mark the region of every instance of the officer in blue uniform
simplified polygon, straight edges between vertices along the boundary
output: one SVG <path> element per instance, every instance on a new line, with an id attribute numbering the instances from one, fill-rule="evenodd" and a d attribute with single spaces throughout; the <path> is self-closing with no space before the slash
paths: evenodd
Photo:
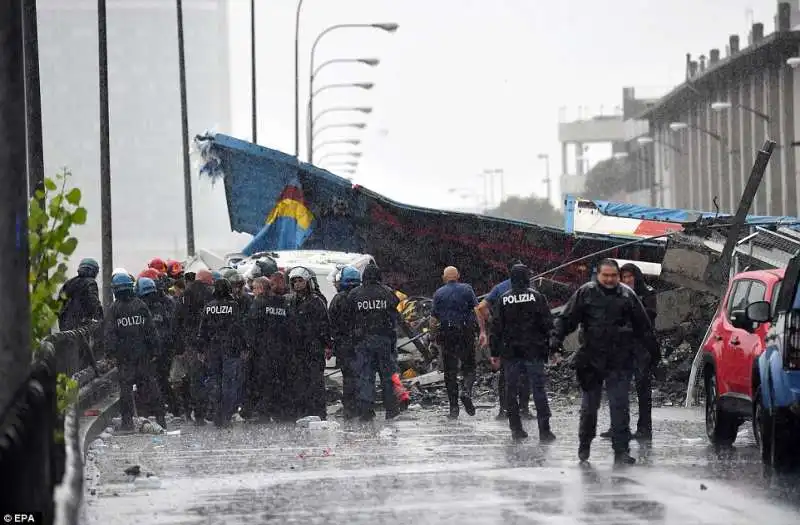
<path id="1" fill-rule="evenodd" d="M 128 274 L 117 274 L 112 277 L 112 288 L 115 299 L 105 320 L 104 332 L 106 347 L 117 360 L 120 386 L 120 407 L 123 430 L 132 430 L 134 405 L 132 385 L 137 384 L 137 389 L 150 403 L 159 424 L 166 428 L 164 405 L 156 380 L 155 366 L 159 356 L 160 344 L 156 328 L 147 305 L 140 299 L 135 296 L 133 279 Z"/>
<path id="2" fill-rule="evenodd" d="M 476 309 L 478 302 L 473 289 L 470 285 L 458 282 L 459 273 L 456 267 L 446 267 L 443 273 L 444 286 L 440 287 L 434 294 L 431 315 L 439 322 L 437 341 L 441 344 L 445 382 L 450 408 L 449 418 L 454 419 L 459 417 L 459 397 L 468 415 L 474 416 L 475 409 L 472 399 L 472 391 L 475 379 L 476 362 L 475 357 L 475 337 L 477 329 Z M 457 377 L 460 362 L 462 373 L 462 382 L 460 396 Z"/>
<path id="3" fill-rule="evenodd" d="M 346 315 L 347 297 L 352 290 L 361 285 L 361 275 L 357 268 L 346 266 L 339 273 L 336 285 L 338 292 L 332 299 L 329 306 L 329 316 L 331 324 L 331 332 L 333 343 L 333 351 L 342 374 L 342 394 L 343 415 L 346 419 L 350 419 L 358 415 L 356 392 L 358 373 L 356 366 L 355 353 L 351 331 L 347 323 Z"/>

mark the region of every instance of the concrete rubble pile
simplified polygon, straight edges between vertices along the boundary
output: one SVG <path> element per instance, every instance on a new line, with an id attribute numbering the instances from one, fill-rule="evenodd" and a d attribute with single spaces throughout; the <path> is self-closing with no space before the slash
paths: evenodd
<path id="1" fill-rule="evenodd" d="M 662 351 L 662 358 L 656 378 L 653 382 L 653 401 L 655 405 L 680 405 L 684 401 L 692 362 L 717 308 L 719 298 L 712 294 L 682 288 L 661 292 L 658 297 L 659 316 L 656 327 Z M 425 337 L 419 340 L 425 345 L 429 355 L 425 356 L 413 344 L 405 345 L 398 353 L 398 359 L 405 386 L 410 390 L 412 404 L 418 404 L 424 408 L 447 404 L 443 373 L 438 370 L 438 349 Z M 577 348 L 577 337 L 574 333 L 564 343 L 565 357 L 560 363 L 548 367 L 549 384 L 548 391 L 554 401 L 574 402 L 579 400 L 579 391 L 570 357 Z M 499 373 L 491 370 L 488 364 L 488 350 L 479 350 L 477 376 L 473 395 L 479 404 L 496 404 Z M 399 346 L 409 339 L 399 339 Z"/>

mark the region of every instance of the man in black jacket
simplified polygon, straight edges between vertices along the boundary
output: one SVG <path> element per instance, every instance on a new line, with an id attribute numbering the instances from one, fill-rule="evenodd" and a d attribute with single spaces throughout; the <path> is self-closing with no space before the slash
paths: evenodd
<path id="1" fill-rule="evenodd" d="M 641 303 L 631 289 L 619 283 L 619 267 L 617 261 L 606 259 L 599 263 L 596 280 L 581 286 L 569 300 L 557 321 L 551 343 L 551 349 L 558 348 L 566 336 L 581 326 L 582 330 L 581 346 L 574 357 L 573 363 L 583 395 L 580 415 L 578 456 L 581 462 L 589 461 L 591 443 L 596 434 L 597 416 L 602 397 L 602 387 L 605 381 L 611 415 L 612 441 L 616 464 L 633 464 L 636 460 L 629 455 L 630 421 L 628 394 L 631 376 L 635 363 L 634 352 L 638 341 L 651 351 L 657 345 L 650 320 Z"/>
<path id="2" fill-rule="evenodd" d="M 72 330 L 83 326 L 93 320 L 100 321 L 103 317 L 103 310 L 99 295 L 98 286 L 96 281 L 99 271 L 99 266 L 96 260 L 87 257 L 81 261 L 78 267 L 77 276 L 70 279 L 62 287 L 58 297 L 64 302 L 58 319 L 60 331 Z"/>
<path id="3" fill-rule="evenodd" d="M 545 296 L 530 287 L 530 271 L 525 265 L 518 264 L 513 266 L 510 273 L 511 289 L 502 294 L 495 302 L 492 312 L 491 339 L 491 349 L 493 364 L 501 357 L 505 375 L 507 412 L 513 439 L 523 439 L 529 437 L 522 426 L 520 414 L 520 383 L 524 375 L 528 378 L 537 412 L 540 441 L 551 442 L 556 439 L 550 428 L 550 410 L 545 387 L 545 365 L 548 355 L 549 338 L 553 327 L 553 318 Z"/>
<path id="4" fill-rule="evenodd" d="M 638 440 L 650 440 L 652 436 L 652 377 L 661 359 L 659 346 L 651 347 L 649 351 L 645 345 L 639 344 L 636 349 L 635 355 L 636 365 L 634 369 L 634 378 L 637 392 L 638 404 L 638 413 L 637 430 L 633 437 Z M 646 284 L 643 274 L 638 266 L 632 263 L 627 263 L 620 268 L 621 282 L 633 290 L 642 303 L 651 321 L 654 325 L 657 314 L 656 292 Z M 611 429 L 600 435 L 604 438 L 611 438 Z"/>
<path id="5" fill-rule="evenodd" d="M 373 408 L 375 391 L 374 378 L 376 372 L 380 375 L 383 389 L 383 401 L 387 419 L 392 419 L 400 414 L 392 385 L 393 363 L 392 359 L 398 316 L 397 306 L 399 301 L 393 292 L 381 284 L 380 269 L 375 265 L 368 265 L 363 272 L 362 285 L 354 289 L 348 294 L 345 310 L 346 325 L 350 330 L 355 348 L 356 367 L 358 374 L 358 388 L 357 394 L 361 419 L 367 421 L 376 417 Z"/>

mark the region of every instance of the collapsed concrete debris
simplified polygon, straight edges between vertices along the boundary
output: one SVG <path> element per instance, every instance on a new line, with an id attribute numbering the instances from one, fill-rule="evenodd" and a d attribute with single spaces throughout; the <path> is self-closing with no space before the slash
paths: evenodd
<path id="1" fill-rule="evenodd" d="M 683 403 L 692 362 L 716 310 L 719 300 L 716 294 L 684 288 L 678 288 L 661 292 L 658 296 L 658 315 L 656 328 L 662 351 L 662 359 L 653 384 L 653 401 L 655 405 L 675 406 Z M 438 348 L 426 337 L 420 339 L 426 346 L 426 352 L 421 352 L 411 345 L 407 345 L 398 351 L 398 361 L 404 384 L 411 394 L 411 403 L 427 408 L 448 403 L 444 385 L 444 374 L 438 370 Z M 548 390 L 554 400 L 577 401 L 580 393 L 569 356 L 577 349 L 577 335 L 573 334 L 564 342 L 565 358 L 557 365 L 548 366 L 549 385 Z M 475 390 L 476 401 L 480 403 L 496 403 L 499 374 L 488 367 L 488 350 L 477 350 L 478 369 Z M 398 346 L 402 345 L 404 340 L 398 340 Z"/>

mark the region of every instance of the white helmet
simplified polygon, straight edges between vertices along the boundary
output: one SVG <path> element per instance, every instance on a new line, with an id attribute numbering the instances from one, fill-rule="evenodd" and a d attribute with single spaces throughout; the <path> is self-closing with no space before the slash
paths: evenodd
<path id="1" fill-rule="evenodd" d="M 306 268 L 302 267 L 296 267 L 290 271 L 289 276 L 290 281 L 296 278 L 300 278 L 306 281 L 310 281 L 312 277 L 311 273 Z"/>

